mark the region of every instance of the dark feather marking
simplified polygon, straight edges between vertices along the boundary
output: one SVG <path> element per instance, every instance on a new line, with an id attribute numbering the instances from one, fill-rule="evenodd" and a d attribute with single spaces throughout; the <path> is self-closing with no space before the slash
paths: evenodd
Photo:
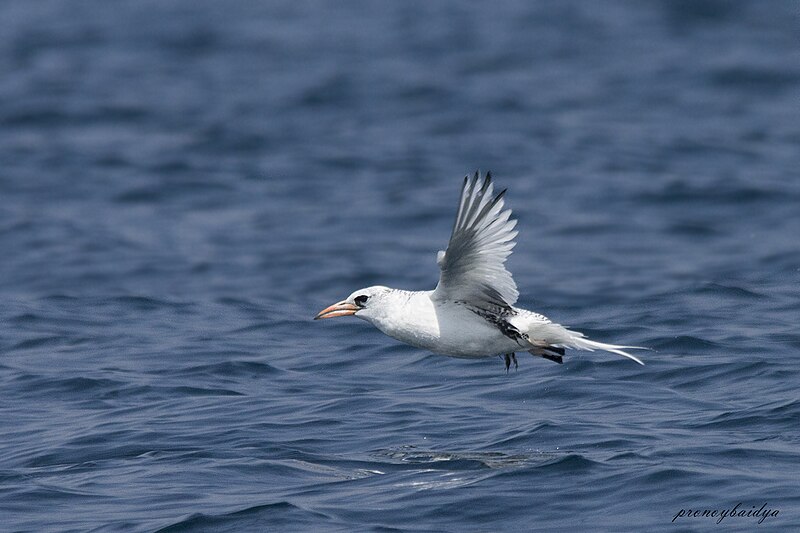
<path id="1" fill-rule="evenodd" d="M 541 358 L 542 357 L 548 360 L 555 362 L 559 364 L 563 364 L 563 360 L 562 356 L 559 355 L 559 356 L 547 354 L 541 354 Z"/>
<path id="2" fill-rule="evenodd" d="M 500 306 L 496 306 L 494 310 L 490 310 L 479 308 L 466 304 L 466 302 L 457 302 L 465 305 L 471 311 L 496 326 L 503 334 L 521 345 L 520 338 L 529 342 L 529 336 L 525 333 L 521 332 L 506 319 L 512 317 L 518 314 L 511 308 L 504 308 Z M 550 346 L 543 346 L 529 351 L 533 354 L 562 365 L 565 352 L 564 347 Z M 514 356 L 505 355 L 506 370 L 510 364 L 510 358 Z"/>
<path id="3" fill-rule="evenodd" d="M 516 314 L 510 307 L 508 309 L 498 306 L 495 312 L 470 306 L 467 306 L 471 311 L 496 326 L 504 335 L 517 342 L 521 339 L 528 340 L 528 335 L 519 331 L 519 330 L 505 319 Z"/>

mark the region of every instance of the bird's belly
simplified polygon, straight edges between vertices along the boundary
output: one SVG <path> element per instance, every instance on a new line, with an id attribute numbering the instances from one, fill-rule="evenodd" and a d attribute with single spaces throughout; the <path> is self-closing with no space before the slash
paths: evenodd
<path id="1" fill-rule="evenodd" d="M 435 312 L 406 317 L 402 327 L 378 327 L 386 334 L 410 345 L 443 355 L 468 358 L 485 357 L 512 352 L 520 347 L 514 340 L 504 335 L 496 326 L 469 310 L 459 306 Z"/>
<path id="2" fill-rule="evenodd" d="M 469 327 L 459 328 L 442 328 L 437 344 L 426 348 L 433 352 L 456 357 L 485 357 L 512 352 L 519 347 L 516 342 L 504 335 L 493 325 L 487 322 L 480 322 L 476 321 L 471 323 Z"/>

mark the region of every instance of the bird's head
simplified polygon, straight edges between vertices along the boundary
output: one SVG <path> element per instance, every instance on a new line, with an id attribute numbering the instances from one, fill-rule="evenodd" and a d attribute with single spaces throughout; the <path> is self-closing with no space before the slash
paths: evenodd
<path id="1" fill-rule="evenodd" d="M 382 307 L 382 304 L 392 289 L 382 286 L 374 286 L 362 289 L 354 292 L 344 300 L 334 304 L 322 310 L 315 316 L 315 320 L 353 315 L 366 320 L 370 320 L 375 313 Z"/>

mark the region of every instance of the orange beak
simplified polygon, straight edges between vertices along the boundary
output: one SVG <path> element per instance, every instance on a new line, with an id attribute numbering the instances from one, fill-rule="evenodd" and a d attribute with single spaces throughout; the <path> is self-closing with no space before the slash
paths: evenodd
<path id="1" fill-rule="evenodd" d="M 345 316 L 354 315 L 359 309 L 359 307 L 345 301 L 341 301 L 326 308 L 321 311 L 315 316 L 314 320 L 324 319 Z"/>

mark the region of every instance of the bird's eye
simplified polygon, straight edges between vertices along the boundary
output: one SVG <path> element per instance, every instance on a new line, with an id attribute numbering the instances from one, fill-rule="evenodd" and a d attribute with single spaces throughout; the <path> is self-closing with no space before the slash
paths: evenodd
<path id="1" fill-rule="evenodd" d="M 366 295 L 360 295 L 354 298 L 354 303 L 360 307 L 366 306 L 365 305 L 369 297 Z"/>

